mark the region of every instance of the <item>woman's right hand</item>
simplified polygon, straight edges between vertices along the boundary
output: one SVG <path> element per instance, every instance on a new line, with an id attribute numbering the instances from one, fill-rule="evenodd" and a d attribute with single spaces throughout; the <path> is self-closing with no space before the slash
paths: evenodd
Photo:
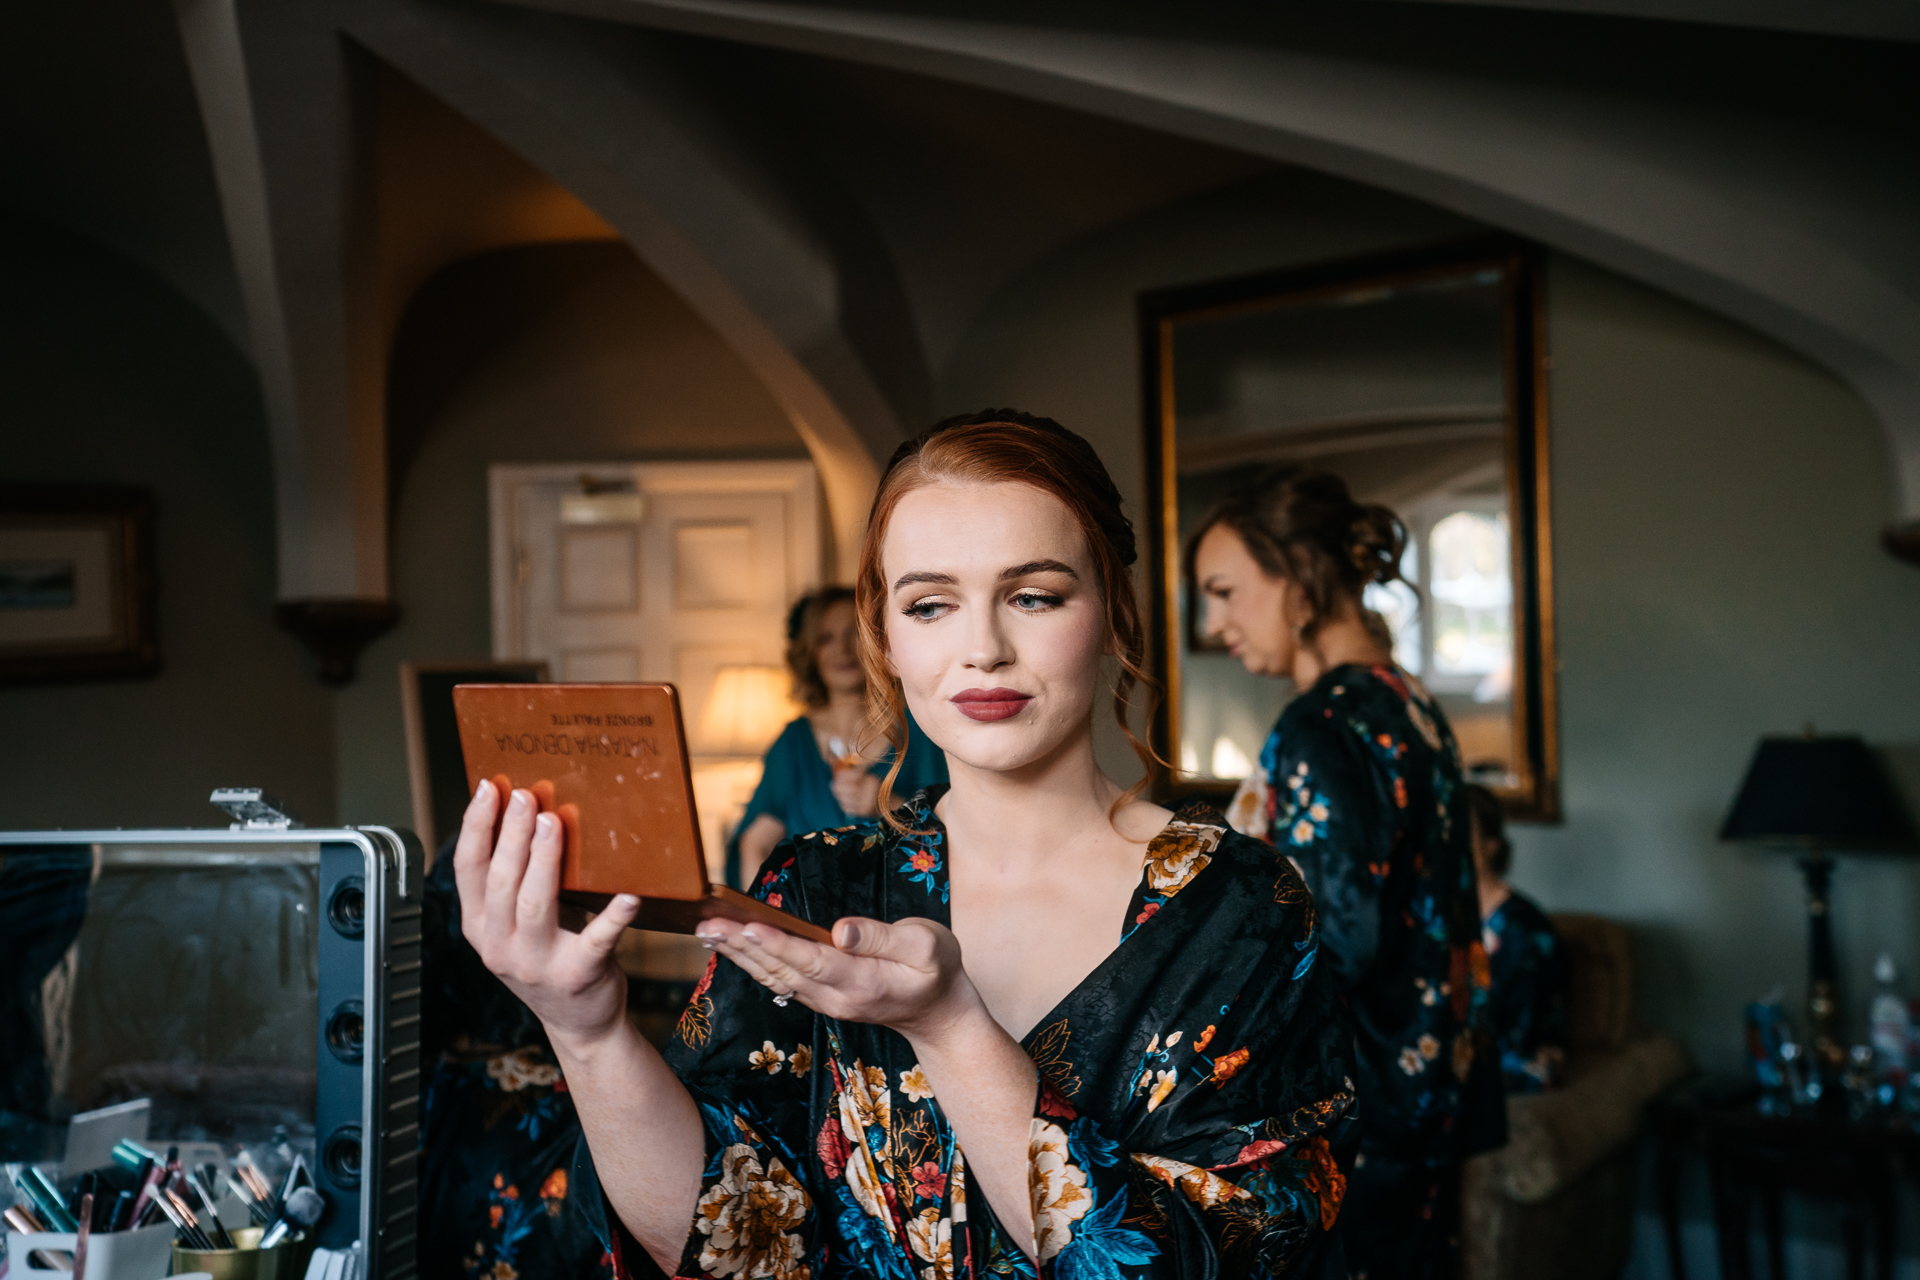
<path id="1" fill-rule="evenodd" d="M 639 911 L 639 898 L 620 894 L 577 935 L 560 929 L 558 895 L 564 838 L 561 822 L 552 813 L 538 814 L 536 798 L 526 790 L 513 791 L 496 844 L 492 838 L 500 797 L 493 783 L 482 780 L 464 816 L 454 855 L 464 935 L 483 961 L 539 1018 L 552 1038 L 583 1049 L 623 1029 L 626 1011 L 626 978 L 614 960 L 614 946 Z"/>
<path id="2" fill-rule="evenodd" d="M 835 768 L 831 780 L 831 791 L 844 813 L 853 818 L 871 817 L 878 813 L 878 797 L 881 781 L 862 764 L 853 767 Z"/>

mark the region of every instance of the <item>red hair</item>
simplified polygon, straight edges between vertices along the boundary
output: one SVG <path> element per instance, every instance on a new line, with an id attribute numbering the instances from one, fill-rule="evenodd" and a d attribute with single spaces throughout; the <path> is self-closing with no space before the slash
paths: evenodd
<path id="1" fill-rule="evenodd" d="M 878 806 L 889 826 L 905 829 L 894 815 L 892 789 L 907 751 L 906 708 L 901 682 L 888 663 L 885 622 L 888 592 L 880 551 L 893 511 L 904 494 L 933 483 L 1024 483 L 1051 495 L 1065 504 L 1085 538 L 1107 620 L 1110 646 L 1120 664 L 1113 705 L 1118 724 L 1150 774 L 1158 759 L 1128 724 L 1134 690 L 1157 687 L 1144 668 L 1144 633 L 1130 571 L 1137 554 L 1133 526 L 1122 511 L 1120 494 L 1097 455 L 1084 439 L 1049 419 L 1001 408 L 945 419 L 898 448 L 884 473 L 873 504 L 855 583 L 861 660 L 867 676 L 874 718 L 894 748 L 894 763 L 882 784 Z M 1138 794 L 1145 785 L 1145 778 L 1123 794 L 1115 809 Z"/>

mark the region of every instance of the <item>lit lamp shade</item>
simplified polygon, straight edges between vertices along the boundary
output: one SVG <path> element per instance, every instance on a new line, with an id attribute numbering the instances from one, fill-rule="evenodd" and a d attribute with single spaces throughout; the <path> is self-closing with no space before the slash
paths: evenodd
<path id="1" fill-rule="evenodd" d="M 1722 840 L 1824 847 L 1835 849 L 1913 848 L 1915 833 L 1897 794 L 1862 739 L 1852 736 L 1770 737 L 1761 740 L 1721 834 Z"/>
<path id="2" fill-rule="evenodd" d="M 782 666 L 737 665 L 719 667 L 699 725 L 699 747 L 704 753 L 735 756 L 762 756 L 796 712 L 790 698 L 790 676 Z"/>

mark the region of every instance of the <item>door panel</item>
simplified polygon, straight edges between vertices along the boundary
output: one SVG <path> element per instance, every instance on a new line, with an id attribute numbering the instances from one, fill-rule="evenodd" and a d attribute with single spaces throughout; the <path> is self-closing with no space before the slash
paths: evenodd
<path id="1" fill-rule="evenodd" d="M 692 750 L 701 753 L 699 726 L 716 670 L 725 664 L 782 664 L 785 614 L 793 599 L 818 584 L 821 549 L 817 480 L 810 462 L 766 462 L 501 466 L 491 469 L 495 657 L 546 658 L 562 681 L 670 681 L 679 685 Z"/>

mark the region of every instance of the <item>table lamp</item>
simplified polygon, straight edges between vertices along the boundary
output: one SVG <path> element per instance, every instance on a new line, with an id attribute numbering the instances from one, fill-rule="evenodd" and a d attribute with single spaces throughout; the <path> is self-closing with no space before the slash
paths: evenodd
<path id="1" fill-rule="evenodd" d="M 759 756 L 765 752 L 796 713 L 790 697 L 790 677 L 784 666 L 728 665 L 719 668 L 700 721 L 698 739 L 702 751 L 725 756 Z"/>
<path id="2" fill-rule="evenodd" d="M 1861 737 L 1853 736 L 1817 736 L 1810 725 L 1802 737 L 1763 737 L 1720 834 L 1722 840 L 1803 848 L 1801 860 L 1808 896 L 1810 970 L 1809 1009 L 1816 1061 L 1824 1074 L 1834 1074 L 1844 1061 L 1845 1051 L 1838 1028 L 1837 975 L 1829 913 L 1830 849 L 1914 848 L 1914 832 L 1898 796 Z"/>

